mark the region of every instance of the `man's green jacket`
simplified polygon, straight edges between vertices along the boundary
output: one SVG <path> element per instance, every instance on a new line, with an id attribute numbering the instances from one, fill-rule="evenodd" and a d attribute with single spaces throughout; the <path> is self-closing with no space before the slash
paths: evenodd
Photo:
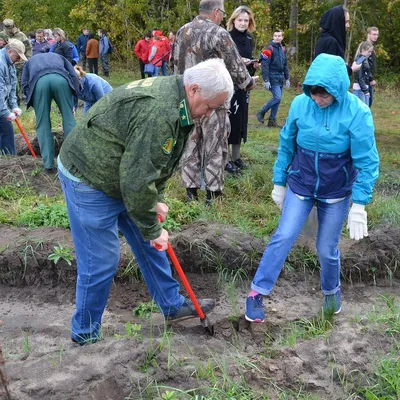
<path id="1" fill-rule="evenodd" d="M 60 157 L 63 166 L 74 176 L 80 179 L 85 184 L 104 192 L 110 197 L 123 200 L 128 213 L 139 229 L 145 240 L 155 239 L 160 236 L 162 228 L 157 218 L 156 209 L 157 202 L 161 200 L 165 182 L 171 176 L 181 157 L 193 124 L 190 113 L 182 76 L 151 78 L 130 83 L 113 90 L 94 105 L 66 139 L 61 148 Z"/>

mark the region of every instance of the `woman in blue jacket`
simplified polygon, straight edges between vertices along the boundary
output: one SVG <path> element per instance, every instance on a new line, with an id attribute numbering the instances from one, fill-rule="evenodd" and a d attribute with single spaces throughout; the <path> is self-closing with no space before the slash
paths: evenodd
<path id="1" fill-rule="evenodd" d="M 105 80 L 95 74 L 85 72 L 81 66 L 75 66 L 74 68 L 79 80 L 79 89 L 78 98 L 84 101 L 84 107 L 83 114 L 86 114 L 89 109 L 101 98 L 106 94 L 112 90 L 112 86 Z"/>
<path id="2" fill-rule="evenodd" d="M 359 240 L 368 235 L 365 205 L 370 202 L 374 185 L 379 173 L 379 159 L 375 143 L 373 119 L 369 108 L 348 91 L 350 83 L 345 63 L 341 57 L 321 53 L 313 62 L 306 76 L 303 86 L 304 94 L 297 96 L 292 103 L 286 123 L 281 132 L 277 159 L 274 168 L 272 199 L 282 211 L 282 216 L 277 230 L 266 249 L 251 285 L 252 290 L 246 300 L 245 318 L 251 322 L 263 322 L 265 317 L 263 306 L 263 297 L 270 294 L 282 269 L 287 256 L 295 242 L 314 205 L 317 207 L 318 221 L 318 229 L 316 245 L 321 268 L 321 288 L 325 297 L 324 310 L 336 314 L 340 312 L 340 254 L 338 245 L 343 225 L 348 214 L 348 226 L 351 239 Z"/>

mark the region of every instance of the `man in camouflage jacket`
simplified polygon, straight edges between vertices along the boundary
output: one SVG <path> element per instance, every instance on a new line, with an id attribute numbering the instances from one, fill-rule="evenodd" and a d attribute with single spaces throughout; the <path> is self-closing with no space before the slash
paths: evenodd
<path id="1" fill-rule="evenodd" d="M 181 27 L 177 33 L 173 52 L 174 72 L 178 74 L 202 61 L 216 57 L 223 59 L 235 85 L 239 88 L 249 90 L 253 88 L 254 83 L 229 33 L 219 26 L 225 15 L 223 0 L 201 0 L 199 8 L 199 16 L 195 17 L 191 22 Z M 187 197 L 189 201 L 197 198 L 197 190 L 201 185 L 201 171 L 203 167 L 207 193 L 207 204 L 221 194 L 223 189 L 223 176 L 228 154 L 228 138 L 230 131 L 230 125 L 228 113 L 231 104 L 226 104 L 214 112 L 210 117 L 197 121 L 195 129 L 190 139 L 183 158 L 182 175 L 182 182 L 187 191 Z"/>
<path id="2" fill-rule="evenodd" d="M 25 57 L 28 59 L 32 57 L 32 45 L 27 37 L 20 29 L 16 27 L 14 20 L 10 19 L 5 19 L 3 22 L 4 31 L 0 32 L 7 35 L 9 39 L 16 39 L 20 41 L 24 44 L 25 48 Z M 17 84 L 17 96 L 18 104 L 20 104 L 23 98 L 22 92 L 20 89 L 22 72 L 24 64 L 25 63 L 21 62 L 16 64 Z"/>
<path id="3" fill-rule="evenodd" d="M 214 58 L 185 71 L 184 76 L 156 77 L 129 83 L 114 90 L 98 101 L 87 113 L 63 143 L 58 161 L 59 176 L 66 201 L 77 260 L 78 276 L 76 294 L 76 310 L 72 319 L 72 340 L 80 344 L 85 344 L 96 341 L 100 335 L 101 318 L 106 305 L 112 281 L 118 267 L 120 251 L 118 227 L 130 245 L 151 295 L 167 319 L 173 319 L 197 315 L 190 301 L 179 294 L 179 285 L 173 277 L 165 252 L 168 242 L 168 233 L 162 227 L 158 219 L 158 214 L 164 220 L 168 211 L 168 206 L 161 201 L 165 183 L 179 163 L 182 154 L 193 126 L 193 119 L 209 115 L 233 96 L 233 80 L 221 60 Z M 205 313 L 214 307 L 214 300 L 202 299 L 199 303 Z"/>

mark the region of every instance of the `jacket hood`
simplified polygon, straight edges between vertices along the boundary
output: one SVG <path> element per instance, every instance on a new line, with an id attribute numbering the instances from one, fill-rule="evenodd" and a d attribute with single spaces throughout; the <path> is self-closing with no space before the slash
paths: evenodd
<path id="1" fill-rule="evenodd" d="M 303 91 L 307 96 L 311 97 L 309 90 L 310 86 L 321 86 L 340 103 L 342 102 L 349 88 L 350 82 L 345 62 L 341 57 L 322 53 L 315 58 L 308 71 L 303 84 Z"/>
<path id="2" fill-rule="evenodd" d="M 322 34 L 327 34 L 335 38 L 338 42 L 343 51 L 346 49 L 346 34 L 345 19 L 344 10 L 342 6 L 336 6 L 325 12 L 322 16 L 320 22 L 320 26 L 322 30 Z"/>

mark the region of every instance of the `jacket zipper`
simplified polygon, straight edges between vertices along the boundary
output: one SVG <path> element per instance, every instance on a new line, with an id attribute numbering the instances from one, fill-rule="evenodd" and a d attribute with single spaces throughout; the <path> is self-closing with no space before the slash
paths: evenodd
<path id="1" fill-rule="evenodd" d="M 326 115 L 327 110 L 323 108 L 323 117 L 322 119 L 323 123 L 317 133 L 316 138 L 316 148 L 314 162 L 315 169 L 317 178 L 314 193 L 314 197 L 317 197 L 317 193 L 319 188 L 320 181 L 319 170 L 319 137 L 321 129 L 325 126 L 326 126 Z"/>

